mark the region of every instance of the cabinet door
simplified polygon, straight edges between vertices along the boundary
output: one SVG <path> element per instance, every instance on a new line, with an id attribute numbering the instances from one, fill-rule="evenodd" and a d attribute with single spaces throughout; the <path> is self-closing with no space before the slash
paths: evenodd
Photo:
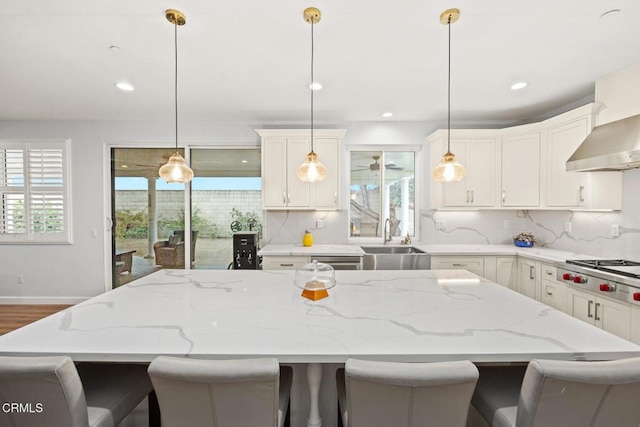
<path id="1" fill-rule="evenodd" d="M 262 191 L 263 205 L 265 208 L 280 207 L 285 207 L 287 203 L 287 169 L 286 165 L 287 153 L 287 140 L 283 137 L 271 137 L 263 139 L 262 150 Z"/>
<path id="2" fill-rule="evenodd" d="M 540 202 L 540 132 L 533 132 L 525 134 L 503 138 L 501 166 L 502 176 L 502 183 L 501 206 L 506 207 L 515 207 L 538 206 Z"/>
<path id="3" fill-rule="evenodd" d="M 469 194 L 467 190 L 467 183 L 469 179 L 470 166 L 468 162 L 467 150 L 468 140 L 464 139 L 451 139 L 451 152 L 455 154 L 458 162 L 467 168 L 467 175 L 460 181 L 456 181 L 440 184 L 443 186 L 444 198 L 444 207 L 466 207 L 469 203 Z M 446 151 L 446 143 L 445 146 Z"/>
<path id="4" fill-rule="evenodd" d="M 520 293 L 533 299 L 540 300 L 538 288 L 538 284 L 540 283 L 538 276 L 539 276 L 538 271 L 539 267 L 535 261 L 523 259 L 518 259 L 518 274 L 517 291 Z"/>
<path id="5" fill-rule="evenodd" d="M 306 156 L 310 151 L 310 138 L 287 138 L 287 153 L 286 157 L 287 161 L 284 166 L 287 170 L 287 205 L 290 207 L 310 207 L 310 184 L 302 181 L 297 177 L 296 173 L 298 168 L 305 160 Z"/>
<path id="6" fill-rule="evenodd" d="M 338 209 L 339 205 L 339 194 L 338 190 L 340 173 L 339 169 L 338 152 L 338 140 L 335 138 L 319 138 L 314 141 L 314 150 L 318 155 L 319 161 L 327 167 L 327 176 L 323 181 L 310 185 L 315 193 L 315 209 Z"/>
<path id="7" fill-rule="evenodd" d="M 634 343 L 640 345 L 640 307 L 636 306 L 630 306 L 631 314 L 631 329 L 630 340 Z"/>
<path id="8" fill-rule="evenodd" d="M 631 317 L 629 304 L 596 297 L 595 302 L 595 308 L 594 313 L 595 325 L 606 331 L 625 339 L 629 340 L 631 333 Z"/>
<path id="9" fill-rule="evenodd" d="M 546 190 L 548 206 L 569 207 L 576 207 L 583 206 L 585 201 L 585 173 L 566 172 L 566 162 L 589 133 L 589 119 L 585 117 L 553 128 L 548 131 L 547 150 L 547 179 Z"/>
<path id="10" fill-rule="evenodd" d="M 589 294 L 585 292 L 577 290 L 571 287 L 566 287 L 566 309 L 568 314 L 576 318 L 593 325 L 595 322 L 594 318 L 595 298 Z"/>
<path id="11" fill-rule="evenodd" d="M 565 312 L 566 289 L 565 285 L 556 281 L 546 280 L 548 279 L 542 279 L 541 284 L 541 302 L 549 306 L 557 309 Z"/>
<path id="12" fill-rule="evenodd" d="M 496 277 L 495 281 L 499 284 L 515 291 L 517 290 L 517 262 L 515 257 L 496 257 Z"/>
<path id="13" fill-rule="evenodd" d="M 472 139 L 467 146 L 467 158 L 469 162 L 468 174 L 466 179 L 469 202 L 470 206 L 483 207 L 490 207 L 495 205 L 495 139 Z"/>

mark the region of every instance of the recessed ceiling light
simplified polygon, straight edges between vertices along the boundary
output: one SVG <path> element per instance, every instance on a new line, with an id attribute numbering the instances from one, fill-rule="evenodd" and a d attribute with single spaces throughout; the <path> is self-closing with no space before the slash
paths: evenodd
<path id="1" fill-rule="evenodd" d="M 318 90 L 322 89 L 322 84 L 318 82 L 312 82 L 309 86 L 310 89 L 315 91 Z"/>
<path id="2" fill-rule="evenodd" d="M 134 91 L 135 87 L 131 84 L 126 82 L 117 82 L 115 85 L 117 88 L 123 91 L 128 92 Z"/>
<path id="3" fill-rule="evenodd" d="M 241 163 L 245 164 L 248 163 L 248 160 L 243 159 L 242 161 L 241 159 Z"/>
<path id="4" fill-rule="evenodd" d="M 389 118 L 393 116 L 393 113 L 391 112 L 385 112 L 380 115 L 384 118 Z"/>
<path id="5" fill-rule="evenodd" d="M 525 82 L 516 82 L 518 83 L 514 83 L 511 87 L 511 90 L 519 90 L 524 88 L 529 84 Z"/>

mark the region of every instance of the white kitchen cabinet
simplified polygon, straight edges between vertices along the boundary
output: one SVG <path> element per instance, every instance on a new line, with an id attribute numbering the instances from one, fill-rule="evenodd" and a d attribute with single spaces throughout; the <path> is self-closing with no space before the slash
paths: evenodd
<path id="1" fill-rule="evenodd" d="M 310 257 L 302 256 L 263 256 L 262 263 L 262 270 L 293 270 L 303 266 L 310 262 Z"/>
<path id="2" fill-rule="evenodd" d="M 518 258 L 518 269 L 517 292 L 536 300 L 540 301 L 540 286 L 541 282 L 540 273 L 541 266 L 539 262 L 524 258 Z"/>
<path id="3" fill-rule="evenodd" d="M 540 163 L 541 135 L 540 131 L 532 131 L 515 135 L 506 135 L 502 138 L 501 151 L 501 206 L 515 208 L 539 207 L 540 203 Z"/>
<path id="4" fill-rule="evenodd" d="M 262 187 L 263 209 L 305 210 L 314 209 L 339 209 L 340 168 L 339 155 L 341 141 L 346 131 L 340 129 L 322 130 L 314 130 L 314 149 L 319 159 L 327 168 L 327 176 L 324 181 L 316 183 L 306 183 L 301 181 L 296 174 L 298 168 L 304 161 L 311 149 L 310 130 L 256 129 L 262 140 Z"/>
<path id="5" fill-rule="evenodd" d="M 540 301 L 547 305 L 553 307 L 562 311 L 566 311 L 566 286 L 564 283 L 556 281 L 556 267 L 547 264 L 541 263 L 541 288 Z"/>
<path id="6" fill-rule="evenodd" d="M 516 291 L 517 287 L 517 258 L 514 256 L 484 256 L 484 277 L 488 280 L 495 282 L 503 286 Z"/>
<path id="7" fill-rule="evenodd" d="M 622 172 L 566 172 L 566 162 L 584 140 L 591 131 L 591 104 L 556 118 L 558 123 L 547 130 L 546 144 L 547 152 L 546 197 L 546 206 L 553 208 L 611 209 L 616 210 L 621 209 Z"/>
<path id="8" fill-rule="evenodd" d="M 627 340 L 631 340 L 631 309 L 629 304 L 611 300 L 597 296 L 587 292 L 567 286 L 566 291 L 566 303 L 567 313 L 577 318 Z"/>
<path id="9" fill-rule="evenodd" d="M 634 343 L 640 345 L 640 307 L 633 305 L 630 307 L 631 313 L 631 323 L 630 340 Z"/>
<path id="10" fill-rule="evenodd" d="M 431 204 L 438 204 L 431 208 L 460 208 L 495 207 L 496 203 L 495 195 L 496 183 L 496 138 L 482 138 L 470 136 L 468 137 L 451 137 L 451 150 L 456 156 L 458 162 L 466 167 L 466 175 L 461 181 L 446 183 L 438 183 L 434 181 L 431 187 L 432 191 Z M 430 136 L 431 170 L 435 167 L 447 149 L 447 141 L 446 132 L 439 131 Z M 467 131 L 451 131 L 455 134 L 466 135 Z"/>
<path id="11" fill-rule="evenodd" d="M 468 256 L 431 256 L 431 270 L 467 270 L 484 278 L 484 257 Z"/>

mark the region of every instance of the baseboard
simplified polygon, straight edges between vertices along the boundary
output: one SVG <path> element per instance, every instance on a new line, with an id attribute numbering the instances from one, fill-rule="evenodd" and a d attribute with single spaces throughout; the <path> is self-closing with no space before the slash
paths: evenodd
<path id="1" fill-rule="evenodd" d="M 74 305 L 87 300 L 92 297 L 23 297 L 18 297 L 14 296 L 10 297 L 6 297 L 0 296 L 0 305 L 5 304 L 23 304 L 27 305 L 29 304 L 33 305 L 38 304 L 65 305 Z"/>

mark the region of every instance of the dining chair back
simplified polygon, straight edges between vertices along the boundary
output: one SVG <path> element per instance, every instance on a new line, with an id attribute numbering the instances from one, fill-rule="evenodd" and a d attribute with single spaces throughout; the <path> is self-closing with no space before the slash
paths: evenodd
<path id="1" fill-rule="evenodd" d="M 465 426 L 470 402 L 478 376 L 478 369 L 470 361 L 463 361 L 432 363 L 408 363 L 371 361 L 348 359 L 344 370 L 338 371 L 337 378 L 339 402 L 343 426 L 348 427 L 403 427 L 446 426 L 450 427 Z"/>
<path id="2" fill-rule="evenodd" d="M 276 358 L 229 360 L 199 360 L 173 357 L 159 356 L 151 363 L 148 371 L 158 398 L 163 427 L 201 426 L 222 427 L 283 427 L 289 400 L 292 378 L 292 370 L 288 367 L 280 367 Z"/>

